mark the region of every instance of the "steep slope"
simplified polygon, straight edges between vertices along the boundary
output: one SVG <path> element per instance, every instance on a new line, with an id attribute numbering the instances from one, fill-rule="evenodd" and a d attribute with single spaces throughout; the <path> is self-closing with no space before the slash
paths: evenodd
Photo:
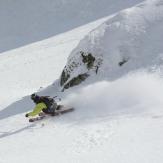
<path id="1" fill-rule="evenodd" d="M 7 163 L 16 162 L 25 163 L 42 163 L 46 162 L 53 163 L 84 163 L 109 163 L 163 163 L 163 145 L 162 141 L 163 133 L 162 129 L 163 127 L 163 80 L 161 75 L 162 58 L 162 47 L 160 43 L 162 34 L 162 0 L 150 0 L 134 7 L 107 18 L 72 31 L 51 39 L 23 48 L 15 50 L 0 56 L 1 68 L 2 84 L 0 89 L 3 90 L 0 95 L 7 101 L 0 104 L 2 109 L 7 103 L 13 103 L 0 112 L 0 163 Z M 65 56 L 69 58 L 66 66 L 70 76 L 66 82 L 67 83 L 80 74 L 88 73 L 89 75 L 82 84 L 62 92 L 60 91 L 64 88 L 58 85 L 61 81 L 56 80 L 53 84 L 39 92 L 40 94 L 53 95 L 59 94 L 62 98 L 62 104 L 69 105 L 75 107 L 75 111 L 70 114 L 45 119 L 37 123 L 29 124 L 27 119 L 23 115 L 33 107 L 28 95 L 17 102 L 18 98 L 37 90 L 38 85 L 45 87 L 58 78 L 60 73 L 66 62 Z M 71 50 L 78 44 L 79 40 L 91 30 L 99 25 L 101 25 L 84 38 L 68 57 Z M 54 53 L 61 52 L 56 61 Z M 51 73 L 44 78 L 45 73 Z M 10 95 L 10 90 L 15 93 Z M 69 38 L 75 39 L 70 41 Z M 143 33 L 140 29 L 144 29 Z M 10 87 L 6 87 L 7 83 Z M 21 95 L 17 95 L 20 91 Z"/>
<path id="2" fill-rule="evenodd" d="M 62 34 L 52 38 L 42 41 L 20 48 L 7 52 L 1 53 L 0 58 L 0 75 L 1 79 L 0 90 L 0 111 L 5 106 L 10 104 L 10 103 L 15 101 L 19 98 L 28 95 L 37 90 L 41 87 L 46 87 L 53 83 L 54 79 L 58 79 L 63 68 L 66 63 L 66 59 L 72 50 L 86 34 L 103 22 L 107 19 L 105 18 L 99 20 L 84 26 Z"/>
<path id="3" fill-rule="evenodd" d="M 61 76 L 60 83 L 64 90 L 65 89 L 77 85 L 91 76 L 95 78 L 94 81 L 107 79 L 114 80 L 132 71 L 143 69 L 153 71 L 157 69 L 162 67 L 162 63 L 163 48 L 162 44 L 163 40 L 163 9 L 162 0 L 156 1 L 147 1 L 136 6 L 132 8 L 124 10 L 110 18 L 104 23 L 96 29 L 90 32 L 79 44 L 73 51 L 69 57 L 66 65 Z M 93 83 L 92 79 L 90 82 Z"/>
<path id="4" fill-rule="evenodd" d="M 0 33 L 0 52 L 15 48 L 50 37 L 51 37 L 57 34 L 65 32 L 79 26 L 83 25 L 100 18 L 107 16 L 127 7 L 128 7 L 133 5 L 143 0 L 123 0 L 123 2 L 120 0 L 77 0 L 68 0 L 70 1 L 62 0 L 38 0 L 40 1 L 32 0 L 0 0 L 0 20 L 1 24 Z"/>

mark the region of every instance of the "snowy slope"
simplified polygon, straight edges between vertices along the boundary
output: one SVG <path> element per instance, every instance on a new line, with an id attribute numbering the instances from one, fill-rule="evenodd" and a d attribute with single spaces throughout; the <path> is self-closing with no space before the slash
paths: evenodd
<path id="1" fill-rule="evenodd" d="M 120 10 L 131 6 L 143 0 L 123 0 L 123 2 L 120 0 L 86 0 L 42 0 L 10 0 L 0 0 L 0 21 L 1 25 L 0 30 L 0 52 L 15 48 L 50 37 L 51 37 L 57 34 L 65 32 L 79 26 L 83 25 L 100 18 L 107 16 L 116 12 Z"/>
<path id="2" fill-rule="evenodd" d="M 64 70 L 65 74 L 70 77 L 64 82 L 63 87 L 67 87 L 68 84 L 76 77 L 80 74 L 85 74 L 89 75 L 88 80 L 91 76 L 94 79 L 89 82 L 95 82 L 98 80 L 114 80 L 130 72 L 138 70 L 143 69 L 151 71 L 157 71 L 158 69 L 162 69 L 163 45 L 162 47 L 163 37 L 163 10 L 162 1 L 147 1 L 136 6 L 122 11 L 110 18 L 104 23 L 88 34 L 79 44 L 73 51 L 69 57 L 67 64 Z M 83 55 L 88 56 L 90 53 L 95 59 L 88 68 L 88 62 L 83 61 Z"/>
<path id="3" fill-rule="evenodd" d="M 163 131 L 162 133 L 163 115 L 157 111 L 162 108 L 163 104 L 161 98 L 163 94 L 160 90 L 162 87 L 163 80 L 154 76 L 145 74 L 137 74 L 137 76 L 122 79 L 114 83 L 105 82 L 96 84 L 96 87 L 93 85 L 86 88 L 80 92 L 80 96 L 72 94 L 68 102 L 75 105 L 76 109 L 74 113 L 54 118 L 47 119 L 31 125 L 24 119 L 24 114 L 17 115 L 3 120 L 1 120 L 0 126 L 1 130 L 0 153 L 0 160 L 2 163 L 17 162 L 48 162 L 52 163 L 55 162 L 60 163 L 69 162 L 67 163 L 79 162 L 108 163 L 106 162 L 135 163 L 139 162 L 148 163 L 161 163 L 163 159 L 162 153 L 163 149 L 162 141 Z M 155 113 L 150 113 L 148 109 L 150 109 Z M 143 115 L 140 110 L 146 111 Z M 135 87 L 139 84 L 139 88 Z M 153 94 L 148 93 L 153 91 Z M 111 114 L 108 114 L 108 109 Z M 92 90 L 94 90 L 92 97 Z M 131 85 L 130 89 L 127 88 Z M 100 96 L 101 93 L 104 96 Z"/>
<path id="4" fill-rule="evenodd" d="M 20 49 L 5 53 L 0 57 L 1 67 L 0 75 L 1 77 L 1 98 L 0 125 L 0 162 L 4 163 L 17 162 L 25 163 L 29 162 L 33 163 L 37 162 L 62 163 L 91 163 L 132 163 L 162 163 L 163 159 L 162 153 L 163 149 L 162 139 L 163 135 L 162 129 L 163 125 L 163 94 L 162 64 L 161 55 L 163 52 L 161 41 L 162 41 L 162 0 L 149 0 L 144 3 L 120 12 L 116 14 L 61 35 Z M 24 118 L 24 114 L 34 106 L 27 95 L 39 89 L 40 86 L 46 88 L 41 90 L 40 94 L 53 95 L 59 95 L 62 99 L 61 103 L 67 105 L 75 107 L 75 112 L 53 118 L 48 118 L 40 122 L 31 124 Z M 79 51 L 90 52 L 94 56 L 102 59 L 97 75 L 93 69 L 88 70 L 83 63 L 71 72 L 71 78 L 81 73 L 86 72 L 90 75 L 88 79 L 81 84 L 65 91 L 61 93 L 62 88 L 59 84 L 59 80 L 56 81 L 60 76 L 64 66 L 68 66 L 71 61 L 82 62 Z M 120 66 L 119 64 L 126 56 L 128 61 Z M 11 103 L 8 107 L 5 106 Z"/>
<path id="5" fill-rule="evenodd" d="M 58 79 L 63 68 L 66 63 L 67 58 L 69 54 L 72 50 L 85 35 L 100 24 L 107 18 L 103 18 L 98 21 L 94 22 L 82 27 L 78 28 L 74 30 L 57 36 L 46 40 L 17 49 L 7 52 L 1 53 L 0 58 L 0 75 L 1 79 L 0 90 L 0 99 L 1 97 L 0 106 L 0 111 L 3 107 L 2 104 L 4 105 L 8 104 L 12 102 L 18 98 L 28 95 L 37 90 L 41 87 L 46 87 L 51 84 L 54 80 Z M 19 90 L 19 93 L 16 91 Z"/>

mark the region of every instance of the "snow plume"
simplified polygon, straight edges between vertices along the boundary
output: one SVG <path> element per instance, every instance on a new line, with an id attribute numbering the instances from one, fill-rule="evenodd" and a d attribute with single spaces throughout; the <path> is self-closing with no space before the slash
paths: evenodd
<path id="1" fill-rule="evenodd" d="M 143 72 L 138 73 L 129 75 L 113 82 L 103 81 L 86 87 L 81 89 L 77 92 L 69 95 L 64 103 L 75 107 L 77 112 L 81 113 L 77 115 L 83 116 L 87 115 L 89 117 L 118 115 L 127 114 L 138 114 L 142 113 L 149 114 L 157 114 L 163 111 L 161 108 L 163 108 L 163 79 L 159 77 L 159 76 L 155 74 L 151 74 Z M 82 112 L 86 112 L 86 114 L 82 114 Z"/>

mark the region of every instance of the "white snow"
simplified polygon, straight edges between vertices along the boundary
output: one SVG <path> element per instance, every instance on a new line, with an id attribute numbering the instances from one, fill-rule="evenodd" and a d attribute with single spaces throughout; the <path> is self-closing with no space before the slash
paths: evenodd
<path id="1" fill-rule="evenodd" d="M 133 7 L 122 11 L 114 15 L 101 25 L 89 33 L 84 39 L 80 41 L 79 45 L 75 48 L 71 54 L 67 63 L 67 67 L 73 62 L 81 61 L 81 56 L 80 51 L 91 53 L 95 57 L 102 60 L 102 64 L 98 70 L 99 72 L 97 75 L 95 82 L 98 80 L 96 79 L 102 80 L 105 78 L 111 80 L 115 80 L 131 71 L 135 71 L 139 69 L 143 69 L 151 71 L 154 71 L 154 69 L 162 68 L 162 54 L 163 48 L 162 44 L 163 40 L 163 31 L 162 33 L 163 25 L 163 8 L 162 4 L 160 0 L 153 1 L 146 1 L 137 5 Z M 89 74 L 95 74 L 95 71 L 87 72 L 87 69 L 83 71 L 83 66 L 79 66 L 78 69 L 74 70 L 73 73 L 77 73 L 81 72 L 81 74 L 85 72 Z M 125 64 L 119 67 L 119 63 L 126 60 Z"/>
<path id="2" fill-rule="evenodd" d="M 20 48 L 7 52 L 1 53 L 0 58 L 0 73 L 1 79 L 0 90 L 0 99 L 1 97 L 0 106 L 0 110 L 7 104 L 14 101 L 16 97 L 19 98 L 28 95 L 37 90 L 41 87 L 46 87 L 52 83 L 55 79 L 59 78 L 61 72 L 66 63 L 67 58 L 69 54 L 72 50 L 85 35 L 100 24 L 107 18 L 104 18 L 97 21 L 71 31 L 54 37 L 46 40 L 42 41 Z M 19 94 L 17 91 L 14 90 L 19 90 Z"/>
<path id="3" fill-rule="evenodd" d="M 122 11 L 81 27 L 46 40 L 4 53 L 0 54 L 0 159 L 0 163 L 19 163 L 37 162 L 42 163 L 46 162 L 53 163 L 109 163 L 163 163 L 163 145 L 162 141 L 163 135 L 163 99 L 162 57 L 163 51 L 162 45 L 163 39 L 163 0 L 148 0 L 143 3 Z M 73 60 L 78 61 L 80 50 L 93 53 L 96 57 L 100 57 L 103 61 L 97 75 L 92 71 L 90 71 L 90 77 L 80 86 L 75 87 L 62 92 L 57 80 L 60 76 L 64 66 Z M 61 103 L 67 106 L 73 106 L 75 111 L 61 116 L 48 118 L 36 123 L 31 123 L 24 117 L 25 113 L 30 111 L 34 106 L 28 95 L 39 90 L 39 94 L 63 97 Z M 117 64 L 125 58 L 129 59 L 124 65 L 120 66 Z M 82 66 L 73 74 L 78 74 L 85 70 Z"/>

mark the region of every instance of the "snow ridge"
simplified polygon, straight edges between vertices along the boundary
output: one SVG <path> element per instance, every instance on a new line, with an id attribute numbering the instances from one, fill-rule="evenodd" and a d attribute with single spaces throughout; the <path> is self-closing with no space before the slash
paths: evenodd
<path id="1" fill-rule="evenodd" d="M 113 16 L 101 25 L 89 33 L 84 39 L 80 41 L 79 45 L 75 48 L 69 57 L 67 63 L 66 68 L 71 66 L 73 62 L 80 65 L 76 69 L 71 72 L 71 77 L 68 79 L 70 80 L 79 74 L 87 73 L 95 78 L 94 81 L 99 80 L 107 79 L 112 80 L 116 79 L 128 73 L 136 70 L 143 69 L 150 71 L 157 71 L 158 68 L 162 68 L 162 57 L 163 48 L 162 44 L 163 40 L 163 11 L 162 0 L 158 0 L 156 1 L 146 1 L 131 8 L 124 10 Z M 84 52 L 86 56 L 89 52 L 95 58 L 97 62 L 100 60 L 99 66 L 95 61 L 92 68 L 94 71 L 86 69 L 86 65 L 82 63 L 82 59 L 81 52 Z M 98 66 L 98 73 L 95 73 L 95 71 Z"/>

